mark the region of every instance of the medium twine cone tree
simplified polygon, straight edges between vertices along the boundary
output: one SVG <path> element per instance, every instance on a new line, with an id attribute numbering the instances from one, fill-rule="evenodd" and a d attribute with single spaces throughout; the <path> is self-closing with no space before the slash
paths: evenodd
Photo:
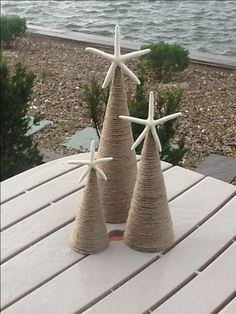
<path id="1" fill-rule="evenodd" d="M 145 139 L 141 157 L 141 159 L 134 191 L 124 236 L 124 240 L 127 245 L 137 250 L 149 252 L 160 251 L 165 249 L 173 243 L 174 239 L 172 223 L 168 205 L 165 185 L 161 168 L 159 153 L 151 132 L 150 129 Z"/>
<path id="2" fill-rule="evenodd" d="M 127 218 L 137 173 L 137 165 L 135 152 L 130 150 L 133 140 L 131 125 L 119 119 L 119 115 L 129 115 L 125 89 L 123 81 L 123 77 L 120 68 L 117 66 L 111 87 L 101 137 L 98 153 L 98 157 L 111 156 L 114 158 L 111 162 L 101 165 L 101 169 L 106 173 L 108 180 L 104 181 L 99 178 L 99 185 L 103 207 L 105 214 L 106 222 L 117 223 L 125 222 Z"/>
<path id="3" fill-rule="evenodd" d="M 107 232 L 106 227 L 102 206 L 100 201 L 98 185 L 97 179 L 97 175 L 95 169 L 91 169 L 88 176 L 88 180 L 85 189 L 82 202 L 74 223 L 71 237 L 70 242 L 70 246 L 77 252 L 84 254 L 93 254 L 101 251 L 105 249 L 109 244 L 109 240 Z"/>

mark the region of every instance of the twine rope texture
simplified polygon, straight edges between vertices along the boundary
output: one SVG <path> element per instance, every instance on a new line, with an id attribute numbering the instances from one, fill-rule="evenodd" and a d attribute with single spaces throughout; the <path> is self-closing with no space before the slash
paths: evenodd
<path id="1" fill-rule="evenodd" d="M 135 152 L 130 150 L 133 143 L 133 138 L 131 125 L 125 121 L 120 120 L 118 115 L 129 115 L 126 95 L 122 73 L 119 67 L 117 67 L 110 91 L 103 127 L 98 153 L 98 158 L 101 158 L 105 156 L 112 156 L 113 160 L 108 163 L 101 164 L 101 168 L 107 176 L 107 182 L 98 178 L 99 182 L 99 186 L 101 194 L 101 198 L 106 219 L 107 222 L 116 223 L 126 222 L 127 218 L 137 173 L 137 165 Z"/>
<path id="2" fill-rule="evenodd" d="M 136 182 L 126 227 L 124 235 L 124 242 L 129 246 L 137 250 L 148 252 L 161 251 L 165 249 L 174 242 L 174 237 L 172 223 L 167 198 L 165 185 L 160 162 L 159 154 L 152 135 L 150 131 L 149 132 L 144 143 Z"/>
<path id="3" fill-rule="evenodd" d="M 92 168 L 89 174 L 88 179 L 84 192 L 82 201 L 77 215 L 74 223 L 71 237 L 70 242 L 70 246 L 77 252 L 84 254 L 93 254 L 101 251 L 105 249 L 109 244 L 109 238 L 107 233 L 103 210 L 101 204 L 99 196 L 99 192 L 97 180 L 97 175 L 95 170 Z"/>

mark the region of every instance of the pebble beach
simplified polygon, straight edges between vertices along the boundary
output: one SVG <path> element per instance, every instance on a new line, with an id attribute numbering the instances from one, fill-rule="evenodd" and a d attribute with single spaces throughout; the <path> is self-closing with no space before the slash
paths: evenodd
<path id="1" fill-rule="evenodd" d="M 4 50 L 4 56 L 11 67 L 17 62 L 21 62 L 36 74 L 31 100 L 29 104 L 29 114 L 33 116 L 38 115 L 53 122 L 53 125 L 34 135 L 35 141 L 39 142 L 39 147 L 64 156 L 77 153 L 80 151 L 62 146 L 63 142 L 78 131 L 92 125 L 90 120 L 86 113 L 85 106 L 83 99 L 84 87 L 94 74 L 101 84 L 109 67 L 108 63 L 104 60 L 85 52 L 85 44 L 29 34 L 27 36 L 18 40 L 13 50 Z M 184 91 L 181 106 L 181 111 L 183 115 L 179 120 L 179 127 L 173 142 L 183 137 L 188 150 L 183 161 L 183 166 L 190 169 L 194 169 L 204 157 L 210 154 L 217 154 L 236 158 L 236 71 L 212 67 L 191 64 L 189 68 L 174 77 L 169 84 L 158 84 L 151 72 L 147 84 L 155 94 L 163 90 L 172 90 L 180 88 Z M 126 76 L 128 101 L 133 97 L 135 86 Z M 137 74 L 136 62 L 132 61 L 128 66 Z"/>

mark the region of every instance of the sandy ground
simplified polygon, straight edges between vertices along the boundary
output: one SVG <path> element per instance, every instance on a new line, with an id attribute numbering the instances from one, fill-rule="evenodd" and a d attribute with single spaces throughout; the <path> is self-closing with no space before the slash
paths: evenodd
<path id="1" fill-rule="evenodd" d="M 68 155 L 80 152 L 73 149 L 68 149 L 60 144 L 79 130 L 92 125 L 86 114 L 83 98 L 84 87 L 95 74 L 101 84 L 109 67 L 109 62 L 85 52 L 85 46 L 79 43 L 40 37 L 35 35 L 30 35 L 19 40 L 14 50 L 5 50 L 4 55 L 10 65 L 20 61 L 26 65 L 28 69 L 33 71 L 36 75 L 29 112 L 32 115 L 40 115 L 46 119 L 53 121 L 53 125 L 34 136 L 40 147 L 62 155 Z M 180 138 L 184 138 L 188 151 L 183 161 L 183 166 L 191 169 L 197 166 L 204 157 L 210 154 L 215 154 L 236 157 L 236 71 L 220 69 L 196 65 L 191 65 L 189 68 L 176 76 L 171 83 L 159 85 L 157 81 L 150 75 L 148 84 L 155 94 L 160 90 L 172 90 L 178 88 L 183 90 L 181 109 L 183 115 L 179 120 L 179 128 L 173 142 Z M 134 92 L 135 85 L 125 76 L 127 84 L 127 96 L 130 100 Z M 137 74 L 134 61 L 128 65 Z"/>

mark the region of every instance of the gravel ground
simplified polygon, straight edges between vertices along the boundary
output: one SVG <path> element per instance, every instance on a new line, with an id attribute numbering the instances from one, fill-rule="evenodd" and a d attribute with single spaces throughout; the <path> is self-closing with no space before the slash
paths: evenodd
<path id="1" fill-rule="evenodd" d="M 29 113 L 33 115 L 39 114 L 46 119 L 53 121 L 53 125 L 35 135 L 35 139 L 41 147 L 62 155 L 68 155 L 80 152 L 73 149 L 67 149 L 60 144 L 79 130 L 91 125 L 91 122 L 86 115 L 83 106 L 83 92 L 85 84 L 95 75 L 101 84 L 105 77 L 105 73 L 109 67 L 109 63 L 97 57 L 85 52 L 85 46 L 80 43 L 59 40 L 32 35 L 27 35 L 27 37 L 20 39 L 13 50 L 5 50 L 4 54 L 10 66 L 16 62 L 21 61 L 37 75 L 33 90 Z M 204 157 L 210 154 L 219 154 L 236 158 L 236 71 L 220 69 L 192 64 L 189 68 L 181 73 L 170 83 L 159 85 L 151 76 L 149 82 L 150 90 L 156 91 L 161 90 L 172 90 L 179 87 L 183 89 L 183 97 L 181 107 L 183 115 L 179 120 L 179 129 L 173 141 L 183 137 L 189 150 L 183 161 L 183 167 L 194 169 Z M 127 84 L 127 97 L 131 98 L 134 92 L 134 84 L 125 77 Z M 137 73 L 135 66 L 135 61 L 128 65 Z"/>

